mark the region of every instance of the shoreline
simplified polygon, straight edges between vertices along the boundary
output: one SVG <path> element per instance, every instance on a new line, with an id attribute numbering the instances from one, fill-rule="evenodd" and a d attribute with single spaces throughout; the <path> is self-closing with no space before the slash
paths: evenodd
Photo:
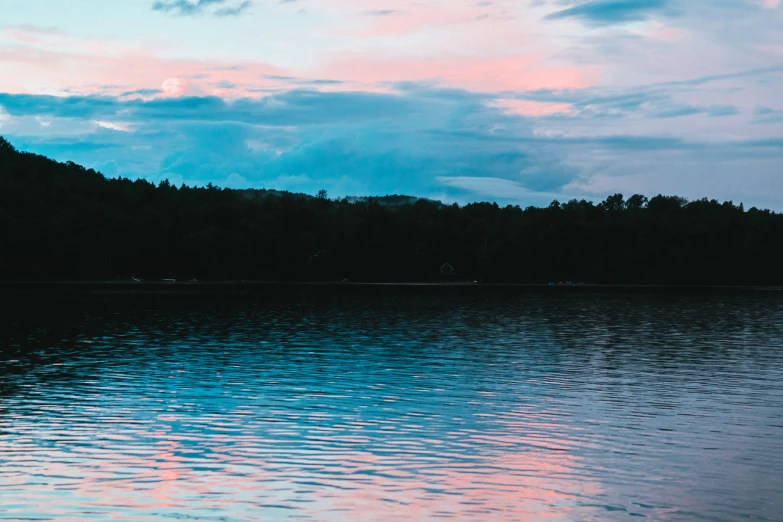
<path id="1" fill-rule="evenodd" d="M 269 288 L 292 289 L 465 289 L 528 292 L 561 292 L 565 291 L 591 293 L 685 293 L 724 292 L 730 293 L 741 292 L 783 292 L 783 286 L 733 285 L 656 285 L 612 284 L 550 284 L 451 282 L 351 282 L 329 281 L 294 281 L 290 282 L 266 281 L 139 281 L 111 280 L 107 281 L 0 281 L 0 288 L 13 288 L 19 290 L 37 288 L 46 289 L 85 289 L 89 287 L 111 289 L 159 291 L 167 288 L 174 289 L 260 289 Z"/>

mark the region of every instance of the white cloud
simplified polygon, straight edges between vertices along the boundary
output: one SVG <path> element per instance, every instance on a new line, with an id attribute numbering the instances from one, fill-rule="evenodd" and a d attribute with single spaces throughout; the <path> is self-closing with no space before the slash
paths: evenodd
<path id="1" fill-rule="evenodd" d="M 102 128 L 108 129 L 121 132 L 132 132 L 132 126 L 130 123 L 122 122 L 116 122 L 96 120 L 93 122 L 98 126 Z"/>

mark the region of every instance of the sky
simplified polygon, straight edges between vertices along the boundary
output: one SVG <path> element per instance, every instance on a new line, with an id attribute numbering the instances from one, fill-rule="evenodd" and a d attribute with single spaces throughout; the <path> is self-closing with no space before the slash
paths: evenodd
<path id="1" fill-rule="evenodd" d="M 451 202 L 496 201 L 503 204 L 540 205 L 577 198 L 599 200 L 612 193 L 706 197 L 783 211 L 783 4 L 778 0 L 105 0 L 0 0 L 0 133 L 20 149 L 80 163 L 111 176 L 237 188 L 270 188 L 312 193 L 325 188 L 330 196 L 408 194 Z"/>

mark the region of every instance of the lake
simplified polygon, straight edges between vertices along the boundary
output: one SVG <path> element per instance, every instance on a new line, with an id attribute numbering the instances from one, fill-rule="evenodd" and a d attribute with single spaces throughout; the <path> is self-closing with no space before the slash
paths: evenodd
<path id="1" fill-rule="evenodd" d="M 6 323 L 0 338 L 0 520 L 119 520 L 128 521 L 345 520 L 586 521 L 626 520 L 630 515 L 658 520 L 780 520 L 783 509 L 783 294 L 775 292 L 633 293 L 376 288 L 260 287 L 244 291 L 216 291 L 206 288 L 18 285 L 4 292 Z"/>

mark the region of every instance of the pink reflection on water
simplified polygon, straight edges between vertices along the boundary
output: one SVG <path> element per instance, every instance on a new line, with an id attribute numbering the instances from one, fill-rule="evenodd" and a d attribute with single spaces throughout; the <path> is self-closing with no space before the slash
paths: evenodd
<path id="1" fill-rule="evenodd" d="M 101 434 L 89 445 L 43 449 L 13 481 L 3 480 L 17 489 L 19 504 L 39 505 L 42 512 L 52 515 L 51 493 L 56 492 L 61 506 L 96 511 L 116 520 L 155 520 L 163 513 L 186 513 L 197 518 L 207 513 L 261 520 L 271 511 L 294 509 L 300 516 L 314 520 L 337 520 L 347 515 L 354 520 L 417 520 L 442 517 L 464 520 L 538 520 L 568 516 L 575 500 L 582 496 L 595 497 L 601 486 L 573 473 L 580 465 L 562 425 L 520 419 L 520 413 L 510 413 L 507 420 L 497 415 L 494 430 L 458 430 L 443 433 L 441 440 L 423 440 L 410 433 L 391 438 L 371 449 L 352 433 L 318 433 L 318 437 L 291 439 L 277 437 L 200 432 L 172 436 L 168 423 L 176 417 L 157 418 L 154 430 L 144 433 Z M 1 440 L 0 452 L 5 455 L 22 455 L 13 440 Z M 38 474 L 47 478 L 43 483 L 33 480 Z"/>

